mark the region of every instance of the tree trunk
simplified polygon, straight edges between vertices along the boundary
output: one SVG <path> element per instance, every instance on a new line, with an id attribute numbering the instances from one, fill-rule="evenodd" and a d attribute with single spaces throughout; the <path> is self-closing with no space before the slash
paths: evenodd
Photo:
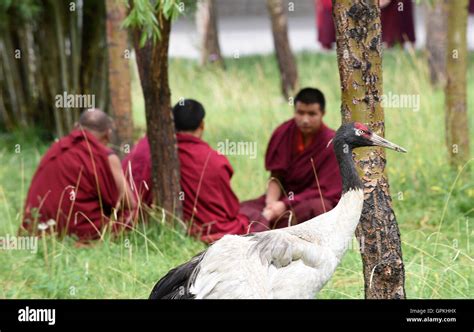
<path id="1" fill-rule="evenodd" d="M 216 5 L 214 0 L 199 0 L 197 4 L 196 21 L 197 29 L 201 39 L 201 65 L 205 65 L 209 63 L 215 63 L 224 69 L 224 62 L 221 53 L 218 36 L 217 17 L 217 12 Z"/>
<path id="2" fill-rule="evenodd" d="M 152 178 L 154 198 L 156 203 L 166 211 L 181 219 L 181 202 L 178 198 L 180 190 L 179 160 L 177 153 L 177 144 L 171 108 L 171 102 L 168 78 L 168 51 L 171 23 L 161 12 L 157 14 L 157 21 L 161 23 L 160 30 L 161 37 L 154 46 L 152 40 L 148 40 L 143 47 L 139 47 L 142 30 L 134 29 L 133 38 L 141 84 L 144 96 L 147 128 L 147 136 L 149 141 L 152 164 Z"/>
<path id="3" fill-rule="evenodd" d="M 427 35 L 426 48 L 428 56 L 428 61 L 430 73 L 430 78 L 433 85 L 438 86 L 445 86 L 446 82 L 446 59 L 447 37 L 447 18 L 448 0 L 436 0 L 434 3 L 426 5 L 427 13 L 427 26 L 426 24 Z"/>
<path id="4" fill-rule="evenodd" d="M 35 59 L 32 29 L 32 25 L 25 21 L 17 30 L 17 39 L 19 47 L 22 51 L 22 59 L 20 67 L 26 104 L 27 106 L 27 121 L 28 125 L 38 123 L 41 118 L 44 117 L 38 104 L 38 85 L 35 79 L 36 57 Z M 39 112 L 41 116 L 37 116 Z"/>
<path id="5" fill-rule="evenodd" d="M 76 10 L 72 11 L 69 11 L 69 29 L 71 49 L 70 59 L 71 77 L 71 89 L 72 93 L 77 94 L 81 93 L 79 86 L 80 84 L 81 49 L 81 45 L 82 25 L 80 21 L 82 17 L 79 15 L 78 4 L 78 0 L 74 0 L 69 2 L 69 6 L 74 3 Z M 74 108 L 72 111 L 72 121 L 76 121 L 79 117 L 80 113 L 80 108 Z"/>
<path id="6" fill-rule="evenodd" d="M 15 86 L 13 78 L 13 72 L 14 68 L 10 62 L 11 55 L 13 51 L 11 48 L 11 44 L 6 41 L 8 37 L 7 35 L 4 41 L 0 41 L 0 57 L 3 75 L 0 79 L 1 79 L 2 83 L 2 93 L 6 91 L 6 100 L 8 101 L 7 106 L 9 106 L 5 113 L 10 115 L 6 119 L 7 123 L 12 129 L 18 127 L 20 122 L 21 107 L 19 105 L 19 100 Z"/>
<path id="7" fill-rule="evenodd" d="M 125 55 L 128 45 L 128 33 L 126 29 L 121 29 L 121 25 L 127 14 L 126 6 L 122 2 L 115 0 L 106 0 L 107 12 L 107 30 L 108 52 L 108 71 L 110 112 L 114 118 L 116 126 L 115 144 L 119 149 L 121 155 L 124 147 L 131 147 L 133 140 L 133 123 L 131 103 L 131 91 L 129 59 Z"/>
<path id="8" fill-rule="evenodd" d="M 17 124 L 15 116 L 11 107 L 7 108 L 6 103 L 4 99 L 8 99 L 7 83 L 5 79 L 4 68 L 3 68 L 5 63 L 2 59 L 3 52 L 3 43 L 4 42 L 0 41 L 0 58 L 3 61 L 0 61 L 0 129 L 12 130 L 17 127 Z"/>
<path id="9" fill-rule="evenodd" d="M 468 9 L 468 0 L 458 0 L 456 1 L 449 1 L 448 15 L 448 19 L 447 64 L 447 82 L 445 91 L 446 99 L 446 140 L 450 164 L 456 167 L 464 165 L 469 159 L 469 133 L 467 111 L 466 84 L 467 60 L 468 54 L 466 33 L 467 29 Z"/>
<path id="10" fill-rule="evenodd" d="M 343 123 L 354 121 L 365 123 L 378 135 L 384 137 L 384 113 L 381 105 L 382 85 L 382 55 L 380 10 L 377 0 L 333 0 L 333 11 L 337 40 L 337 56 L 341 85 L 341 110 Z M 361 219 L 355 234 L 360 242 L 365 284 L 365 297 L 369 299 L 405 299 L 404 279 L 404 266 L 402 258 L 400 234 L 392 206 L 387 176 L 384 172 L 386 158 L 383 148 L 358 148 L 354 152 L 355 161 L 363 178 L 365 198 Z"/>
<path id="11" fill-rule="evenodd" d="M 32 16 L 25 16 L 29 5 L 20 5 L 15 2 L 7 5 L 7 10 L 0 13 L 1 29 L 0 57 L 8 56 L 2 64 L 5 77 L 1 82 L 3 89 L 3 100 L 6 110 L 2 112 L 6 127 L 11 128 L 33 124 L 44 129 L 53 135 L 62 136 L 70 130 L 79 113 L 81 104 L 67 109 L 55 107 L 56 96 L 65 93 L 72 94 L 86 94 L 95 96 L 96 104 L 107 106 L 108 85 L 105 34 L 105 2 L 93 0 L 73 0 L 66 2 L 47 0 L 35 1 L 35 6 L 42 8 Z M 18 49 L 21 53 L 21 58 L 12 57 Z"/>
<path id="12" fill-rule="evenodd" d="M 71 89 L 68 67 L 68 60 L 66 52 L 66 48 L 65 25 L 63 18 L 65 10 L 63 6 L 68 4 L 64 4 L 55 0 L 50 0 L 51 5 L 53 9 L 53 13 L 55 20 L 55 25 L 56 37 L 59 59 L 60 76 L 61 86 L 61 90 L 57 92 L 61 94 L 65 92 L 69 94 L 73 94 L 74 93 Z M 64 114 L 64 126 L 65 124 L 64 133 L 69 132 L 72 128 L 74 123 L 73 114 L 73 108 L 65 107 L 62 113 Z"/>
<path id="13" fill-rule="evenodd" d="M 4 68 L 6 81 L 9 93 L 10 104 L 17 119 L 17 123 L 21 126 L 25 127 L 28 125 L 27 116 L 27 105 L 21 77 L 21 64 L 23 61 L 23 50 L 19 49 L 14 40 L 16 36 L 18 26 L 14 20 L 10 19 L 4 23 L 6 27 L 4 37 L 2 41 L 3 45 L 0 50 L 0 56 L 4 62 Z M 20 58 L 16 58 L 17 51 L 20 51 L 21 56 Z"/>
<path id="14" fill-rule="evenodd" d="M 287 100 L 295 92 L 298 86 L 298 78 L 297 69 L 294 57 L 291 50 L 288 38 L 287 17 L 282 0 L 267 0 L 267 6 L 271 20 L 274 43 L 281 79 L 281 87 L 283 95 Z"/>
<path id="15" fill-rule="evenodd" d="M 82 43 L 81 66 L 80 70 L 81 74 L 80 83 L 82 93 L 95 95 L 95 105 L 104 111 L 108 112 L 108 80 L 107 47 L 106 26 L 105 22 L 106 14 L 105 1 L 89 0 L 83 0 L 83 20 Z M 102 19 L 97 19 L 98 16 Z"/>

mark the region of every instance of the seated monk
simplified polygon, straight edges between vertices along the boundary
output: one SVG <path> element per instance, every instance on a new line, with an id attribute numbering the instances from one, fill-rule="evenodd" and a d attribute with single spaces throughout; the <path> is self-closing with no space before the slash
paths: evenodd
<path id="1" fill-rule="evenodd" d="M 183 195 L 183 211 L 184 219 L 189 223 L 189 233 L 208 243 L 216 241 L 226 234 L 244 234 L 268 229 L 268 225 L 263 225 L 259 223 L 250 223 L 248 217 L 239 213 L 239 201 L 231 188 L 230 181 L 233 174 L 233 170 L 227 158 L 211 148 L 206 142 L 201 139 L 204 129 L 204 122 L 205 110 L 199 102 L 191 99 L 187 99 L 175 105 L 173 111 L 175 126 L 177 133 L 178 152 L 180 164 L 180 183 Z M 123 167 L 126 174 L 130 173 L 142 201 L 147 204 L 152 204 L 151 185 L 151 160 L 148 140 L 145 136 L 136 145 L 130 154 L 123 162 Z"/>
<path id="2" fill-rule="evenodd" d="M 294 99 L 294 117 L 280 125 L 272 135 L 266 152 L 265 161 L 266 168 L 271 174 L 266 193 L 257 199 L 243 202 L 240 211 L 252 220 L 257 220 L 263 223 L 270 221 L 273 228 L 288 226 L 290 214 L 292 224 L 303 222 L 332 209 L 337 203 L 340 197 L 342 189 L 342 182 L 336 157 L 330 142 L 336 133 L 322 122 L 325 112 L 325 97 L 318 89 L 306 88 L 300 91 Z"/>
<path id="3" fill-rule="evenodd" d="M 53 144 L 43 157 L 32 180 L 26 200 L 22 228 L 32 233 L 36 233 L 40 230 L 57 231 L 59 235 L 75 235 L 82 241 L 99 238 L 106 225 L 114 221 L 112 229 L 116 231 L 131 219 L 126 210 L 118 210 L 121 204 L 129 211 L 135 209 L 135 201 L 127 184 L 122 171 L 120 159 L 112 150 L 107 147 L 112 133 L 113 122 L 108 115 L 96 108 L 83 112 L 73 131 Z"/>

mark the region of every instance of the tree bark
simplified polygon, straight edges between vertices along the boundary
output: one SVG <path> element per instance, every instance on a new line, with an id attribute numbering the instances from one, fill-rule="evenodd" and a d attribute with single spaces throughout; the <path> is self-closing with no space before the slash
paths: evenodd
<path id="1" fill-rule="evenodd" d="M 62 137 L 65 133 L 62 118 L 62 110 L 55 107 L 55 95 L 60 93 L 60 76 L 58 67 L 58 52 L 60 51 L 58 47 L 50 47 L 56 37 L 54 19 L 54 15 L 46 15 L 52 12 L 52 8 L 49 1 L 43 1 L 44 13 L 39 18 L 37 24 L 42 27 L 33 32 L 33 39 L 35 40 L 36 54 L 38 58 L 35 75 L 39 89 L 39 103 L 43 108 L 43 118 L 48 118 L 48 120 L 39 122 L 48 130 L 52 133 L 52 137 L 57 136 Z"/>
<path id="2" fill-rule="evenodd" d="M 214 0 L 199 0 L 197 4 L 196 21 L 197 29 L 201 39 L 201 65 L 212 63 L 218 64 L 222 68 L 224 68 L 224 62 L 221 53 L 218 36 L 217 13 L 216 5 Z"/>
<path id="3" fill-rule="evenodd" d="M 6 27 L 4 36 L 2 39 L 2 46 L 0 50 L 0 56 L 4 62 L 4 68 L 6 81 L 9 92 L 10 105 L 12 106 L 13 112 L 18 120 L 15 121 L 21 126 L 25 127 L 28 125 L 26 100 L 21 77 L 21 64 L 23 61 L 22 57 L 19 59 L 15 57 L 17 49 L 21 52 L 21 56 L 23 56 L 23 50 L 20 50 L 14 41 L 17 32 L 18 26 L 14 20 L 9 19 L 4 23 Z"/>
<path id="4" fill-rule="evenodd" d="M 83 0 L 83 22 L 84 22 L 82 34 L 81 61 L 81 66 L 80 70 L 81 74 L 80 81 L 81 90 L 83 94 L 94 94 L 96 107 L 100 107 L 103 111 L 108 112 L 108 70 L 107 55 L 106 18 L 106 10 L 105 1 L 89 0 Z"/>
<path id="5" fill-rule="evenodd" d="M 81 93 L 79 86 L 80 84 L 81 48 L 82 44 L 81 41 L 82 29 L 82 25 L 80 21 L 83 18 L 79 15 L 79 11 L 77 9 L 73 11 L 69 11 L 68 15 L 69 17 L 69 38 L 71 47 L 71 51 L 69 64 L 71 73 L 71 89 L 72 93 L 77 94 Z M 72 121 L 76 121 L 79 117 L 80 113 L 80 108 L 74 108 L 72 111 Z M 70 7 L 72 3 L 78 8 L 78 0 L 68 2 Z"/>
<path id="6" fill-rule="evenodd" d="M 448 42 L 446 56 L 447 82 L 445 90 L 446 100 L 446 140 L 450 164 L 455 167 L 463 166 L 469 159 L 469 133 L 467 111 L 466 83 L 467 61 L 468 54 L 467 47 L 467 38 L 468 0 L 458 0 L 456 1 L 449 1 L 448 16 Z"/>
<path id="7" fill-rule="evenodd" d="M 161 37 L 153 46 L 153 41 L 149 39 L 144 46 L 140 48 L 140 39 L 142 31 L 138 29 L 133 29 L 133 38 L 141 84 L 144 96 L 147 128 L 147 136 L 149 141 L 152 164 L 152 178 L 154 198 L 155 202 L 166 211 L 173 214 L 180 219 L 182 215 L 181 201 L 178 199 L 180 190 L 179 160 L 177 153 L 177 144 L 171 108 L 171 102 L 168 78 L 168 52 L 171 23 L 162 13 L 157 13 L 157 21 L 161 23 L 160 30 Z"/>
<path id="8" fill-rule="evenodd" d="M 2 70 L 4 74 L 1 78 L 3 91 L 1 93 L 6 92 L 7 106 L 9 106 L 5 113 L 9 114 L 7 123 L 12 129 L 18 127 L 21 121 L 20 120 L 21 108 L 19 104 L 18 92 L 16 90 L 13 78 L 13 70 L 15 69 L 10 62 L 11 55 L 13 51 L 11 48 L 11 43 L 6 41 L 7 36 L 4 41 L 0 41 L 0 55 Z"/>
<path id="9" fill-rule="evenodd" d="M 64 4 L 55 0 L 50 0 L 51 5 L 53 9 L 53 13 L 55 20 L 55 25 L 56 37 L 59 59 L 60 76 L 61 86 L 61 90 L 57 92 L 61 94 L 65 92 L 69 94 L 75 93 L 71 89 L 71 81 L 69 76 L 68 65 L 68 60 L 66 55 L 65 34 L 65 24 L 63 17 L 65 10 L 63 6 L 68 4 Z M 64 119 L 64 126 L 65 124 L 64 133 L 69 132 L 72 128 L 74 124 L 73 112 L 74 112 L 72 108 L 67 107 L 63 109 Z"/>
<path id="10" fill-rule="evenodd" d="M 427 34 L 426 48 L 428 57 L 428 61 L 430 73 L 430 78 L 433 85 L 445 87 L 446 81 L 446 60 L 447 38 L 447 18 L 448 0 L 437 0 L 430 4 L 426 4 L 427 14 L 427 22 L 426 26 Z"/>
<path id="11" fill-rule="evenodd" d="M 335 25 L 337 45 L 337 56 L 341 85 L 341 111 L 343 123 L 354 121 L 365 123 L 378 135 L 384 137 L 384 113 L 381 105 L 382 85 L 382 55 L 380 9 L 377 0 L 333 0 L 333 13 Z M 405 278 L 399 231 L 392 205 L 387 176 L 384 172 L 386 161 L 386 157 L 383 148 L 359 148 L 354 151 L 354 158 L 363 179 L 365 200 L 360 222 L 355 233 L 360 243 L 365 285 L 365 297 L 369 299 L 405 299 L 404 282 Z"/>
<path id="12" fill-rule="evenodd" d="M 108 67 L 110 114 L 114 117 L 116 128 L 114 140 L 115 145 L 119 147 L 119 149 L 121 155 L 125 146 L 131 147 L 133 140 L 133 123 L 131 101 L 131 85 L 129 59 L 124 56 L 128 46 L 128 31 L 120 27 L 127 14 L 127 10 L 125 6 L 122 2 L 115 0 L 106 0 L 107 14 Z"/>
<path id="13" fill-rule="evenodd" d="M 68 132 L 77 118 L 80 108 L 61 109 L 55 108 L 55 97 L 65 91 L 69 94 L 87 94 L 95 96 L 96 104 L 104 105 L 103 110 L 107 110 L 108 85 L 105 34 L 105 1 L 82 0 L 82 10 L 79 2 L 75 0 L 66 3 L 59 1 L 43 0 L 34 2 L 41 9 L 32 16 L 25 16 L 25 10 L 28 6 L 23 7 L 15 2 L 9 5 L 6 11 L 1 13 L 0 24 L 2 38 L 0 56 L 8 55 L 2 66 L 6 76 L 1 85 L 6 87 L 2 97 L 6 109 L 3 113 L 5 120 L 9 122 L 6 127 L 11 128 L 33 124 L 44 129 L 53 135 L 62 136 Z M 21 59 L 13 57 L 15 50 L 21 50 Z"/>
<path id="14" fill-rule="evenodd" d="M 298 86 L 298 78 L 297 69 L 294 57 L 291 50 L 288 38 L 287 17 L 282 0 L 267 0 L 267 6 L 271 21 L 272 30 L 275 50 L 281 78 L 281 90 L 283 95 L 287 100 L 295 92 Z"/>
<path id="15" fill-rule="evenodd" d="M 4 42 L 0 41 L 0 59 L 2 59 L 0 62 L 0 128 L 8 130 L 12 130 L 17 127 L 16 119 L 11 106 L 7 108 L 5 100 L 3 100 L 9 98 L 8 93 L 7 82 L 5 79 L 4 66 L 5 62 L 4 62 L 2 58 L 3 52 L 3 43 Z"/>

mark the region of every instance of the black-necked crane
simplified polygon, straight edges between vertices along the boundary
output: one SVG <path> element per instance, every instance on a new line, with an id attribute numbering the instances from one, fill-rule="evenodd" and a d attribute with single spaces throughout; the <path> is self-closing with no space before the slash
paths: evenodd
<path id="1" fill-rule="evenodd" d="M 379 146 L 402 152 L 406 150 L 375 134 L 363 124 L 356 122 L 342 125 L 338 130 L 332 142 L 341 172 L 343 190 L 341 198 L 335 208 L 323 214 L 295 226 L 242 236 L 226 235 L 207 249 L 187 262 L 169 271 L 155 286 L 150 295 L 150 299 L 171 298 L 221 299 L 284 298 L 314 298 L 319 291 L 332 276 L 351 242 L 361 215 L 364 200 L 363 186 L 355 167 L 351 149 L 367 146 Z"/>

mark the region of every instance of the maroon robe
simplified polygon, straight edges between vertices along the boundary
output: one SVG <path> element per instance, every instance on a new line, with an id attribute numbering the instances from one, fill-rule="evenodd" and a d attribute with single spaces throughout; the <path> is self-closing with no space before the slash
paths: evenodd
<path id="1" fill-rule="evenodd" d="M 381 9 L 382 41 L 386 43 L 388 47 L 392 47 L 397 43 L 403 43 L 406 41 L 415 42 L 415 34 L 413 12 L 411 0 L 392 0 L 386 7 Z M 336 42 L 336 36 L 332 12 L 332 0 L 315 0 L 318 36 L 318 40 L 321 44 L 323 48 L 332 49 L 332 44 Z M 403 3 L 403 11 L 398 11 L 399 3 Z"/>
<path id="2" fill-rule="evenodd" d="M 341 195 L 342 183 L 338 165 L 332 145 L 327 145 L 336 133 L 323 124 L 313 138 L 311 142 L 301 153 L 297 152 L 299 130 L 294 119 L 285 122 L 275 130 L 268 145 L 265 160 L 265 168 L 281 181 L 284 191 L 280 199 L 284 202 L 287 208 L 293 210 L 297 222 L 302 222 L 331 209 L 337 204 Z M 265 194 L 257 199 L 241 203 L 241 212 L 247 214 L 251 220 L 262 220 L 259 216 L 265 205 Z M 313 159 L 314 165 L 319 182 L 319 190 L 312 165 L 311 158 Z M 283 218 L 284 222 L 276 227 L 284 226 L 287 219 Z"/>
<path id="3" fill-rule="evenodd" d="M 412 2 L 411 0 L 392 0 L 388 5 L 381 10 L 382 36 L 382 41 L 386 43 L 388 47 L 391 47 L 398 43 L 402 44 L 406 41 L 414 43 L 415 41 L 415 37 L 413 13 Z M 403 10 L 399 12 L 399 7 L 403 6 Z"/>
<path id="4" fill-rule="evenodd" d="M 110 168 L 108 157 L 112 151 L 99 142 L 95 136 L 87 131 L 75 130 L 69 134 L 53 144 L 43 157 L 32 180 L 26 200 L 22 228 L 34 233 L 39 232 L 39 223 L 46 223 L 51 219 L 55 221 L 54 228 L 59 234 L 74 234 L 81 240 L 86 240 L 98 238 L 104 226 L 108 223 L 119 198 L 119 192 Z M 53 229 L 50 225 L 47 231 Z"/>
<path id="5" fill-rule="evenodd" d="M 333 22 L 332 11 L 332 0 L 316 0 L 316 21 L 318 33 L 318 40 L 321 44 L 323 48 L 328 49 L 332 49 L 332 44 L 336 41 L 335 34 L 335 27 Z"/>
<path id="6" fill-rule="evenodd" d="M 132 191 L 138 193 L 139 205 L 144 204 L 151 206 L 153 201 L 151 175 L 151 158 L 149 144 L 147 138 L 145 137 L 139 140 L 132 150 L 122 161 L 122 167 L 125 175 L 132 187 Z"/>
<path id="7" fill-rule="evenodd" d="M 180 185 L 184 194 L 183 207 L 184 219 L 188 222 L 190 234 L 199 237 L 202 241 L 210 243 L 215 241 L 227 234 L 247 234 L 249 226 L 249 219 L 244 215 L 239 213 L 239 201 L 231 188 L 230 181 L 233 174 L 233 169 L 225 156 L 219 154 L 201 139 L 185 133 L 178 133 L 177 136 L 180 165 Z M 129 156 L 124 160 L 123 165 L 125 172 L 131 169 L 134 183 L 137 188 L 144 187 L 145 182 L 150 191 L 139 191 L 143 201 L 150 204 L 152 200 L 151 191 L 151 161 L 148 141 L 146 137 L 139 141 Z"/>

